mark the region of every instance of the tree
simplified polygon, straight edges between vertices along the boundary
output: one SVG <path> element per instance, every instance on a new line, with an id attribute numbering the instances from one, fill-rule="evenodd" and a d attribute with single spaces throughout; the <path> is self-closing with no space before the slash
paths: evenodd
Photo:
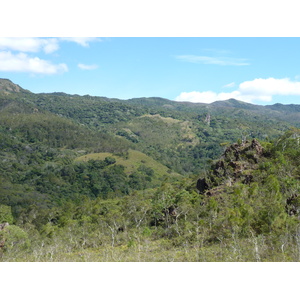
<path id="1" fill-rule="evenodd" d="M 0 205 L 0 223 L 6 223 L 6 222 L 10 224 L 12 224 L 14 220 L 13 215 L 12 217 L 11 207 L 6 205 Z"/>
<path id="2" fill-rule="evenodd" d="M 24 230 L 17 226 L 13 225 L 10 225 L 5 227 L 1 232 L 0 230 L 0 241 L 2 241 L 4 250 L 10 250 L 14 248 L 25 249 L 27 249 L 30 245 L 30 241 L 28 235 Z"/>

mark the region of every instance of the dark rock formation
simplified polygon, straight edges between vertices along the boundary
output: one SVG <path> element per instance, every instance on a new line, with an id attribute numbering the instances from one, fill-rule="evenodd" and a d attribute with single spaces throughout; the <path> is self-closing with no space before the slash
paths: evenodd
<path id="1" fill-rule="evenodd" d="M 258 168 L 258 163 L 264 155 L 264 150 L 260 143 L 255 138 L 251 141 L 246 140 L 240 143 L 235 143 L 227 147 L 220 159 L 213 164 L 207 177 L 198 179 L 196 187 L 200 194 L 206 194 L 208 197 L 216 194 L 215 189 L 220 187 L 231 186 L 232 183 L 239 181 L 245 184 L 249 184 L 255 180 L 251 172 Z"/>
<path id="2" fill-rule="evenodd" d="M 297 215 L 299 216 L 300 210 L 300 200 L 298 194 L 294 194 L 286 200 L 286 204 L 285 209 L 286 211 L 290 216 Z"/>
<path id="3" fill-rule="evenodd" d="M 225 164 L 223 160 L 222 159 L 218 161 L 217 161 L 214 168 L 213 173 L 214 171 L 214 175 L 219 176 L 226 176 L 227 174 Z"/>
<path id="4" fill-rule="evenodd" d="M 245 175 L 244 180 L 241 182 L 244 184 L 250 184 L 253 180 L 253 175 Z"/>
<path id="5" fill-rule="evenodd" d="M 251 148 L 256 151 L 257 155 L 261 156 L 262 154 L 263 156 L 263 148 L 260 144 L 256 139 L 253 139 L 251 144 Z"/>
<path id="6" fill-rule="evenodd" d="M 207 183 L 205 178 L 201 178 L 203 179 L 198 179 L 196 187 L 200 194 L 204 194 L 204 193 L 209 187 Z"/>
<path id="7" fill-rule="evenodd" d="M 174 217 L 178 216 L 177 215 L 176 207 L 173 205 L 169 207 L 165 210 L 164 214 L 165 212 L 165 215 L 169 215 Z"/>

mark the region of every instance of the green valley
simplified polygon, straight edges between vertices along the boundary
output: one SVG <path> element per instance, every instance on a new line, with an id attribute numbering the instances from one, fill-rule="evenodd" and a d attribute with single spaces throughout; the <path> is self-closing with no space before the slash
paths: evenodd
<path id="1" fill-rule="evenodd" d="M 300 147 L 300 105 L 280 105 L 258 106 L 232 99 L 205 104 L 183 103 L 157 97 L 122 100 L 102 97 L 71 95 L 63 93 L 50 93 L 34 94 L 6 79 L 0 79 L 0 261 L 7 261 L 299 261 L 300 255 L 300 201 L 300 171 L 299 167 Z"/>

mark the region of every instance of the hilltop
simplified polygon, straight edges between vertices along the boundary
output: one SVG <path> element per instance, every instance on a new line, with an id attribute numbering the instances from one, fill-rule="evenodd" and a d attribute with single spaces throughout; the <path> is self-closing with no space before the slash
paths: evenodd
<path id="1" fill-rule="evenodd" d="M 11 93 L 32 93 L 28 90 L 26 90 L 22 88 L 18 85 L 12 82 L 11 80 L 7 79 L 1 79 L 0 77 L 0 92 L 8 94 Z"/>

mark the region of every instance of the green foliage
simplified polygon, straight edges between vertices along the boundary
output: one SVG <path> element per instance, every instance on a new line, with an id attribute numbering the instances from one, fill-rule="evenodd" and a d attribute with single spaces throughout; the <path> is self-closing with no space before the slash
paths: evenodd
<path id="1" fill-rule="evenodd" d="M 0 96 L 0 224 L 7 222 L 11 224 L 0 231 L 1 260 L 6 261 L 299 261 L 300 165 L 299 129 L 292 128 L 284 133 L 291 125 L 281 107 L 261 108 L 233 100 L 207 105 L 174 102 L 158 98 L 133 99 L 126 101 L 101 97 L 70 95 L 61 93 L 37 94 L 22 91 Z M 198 177 L 206 179 L 208 187 L 202 194 L 197 193 L 196 184 Z M 250 141 L 254 138 L 260 138 L 261 151 Z M 209 113 L 210 121 L 205 120 Z"/>
<path id="2" fill-rule="evenodd" d="M 28 235 L 24 230 L 17 226 L 13 225 L 10 225 L 6 227 L 1 231 L 0 232 L 0 240 L 4 241 L 4 251 L 10 251 L 13 249 L 15 250 L 16 248 L 20 251 L 28 249 L 30 246 L 30 240 Z"/>
<path id="3" fill-rule="evenodd" d="M 12 224 L 14 219 L 12 215 L 11 207 L 9 206 L 4 205 L 0 205 L 0 223 L 6 223 L 6 222 L 10 224 Z"/>

